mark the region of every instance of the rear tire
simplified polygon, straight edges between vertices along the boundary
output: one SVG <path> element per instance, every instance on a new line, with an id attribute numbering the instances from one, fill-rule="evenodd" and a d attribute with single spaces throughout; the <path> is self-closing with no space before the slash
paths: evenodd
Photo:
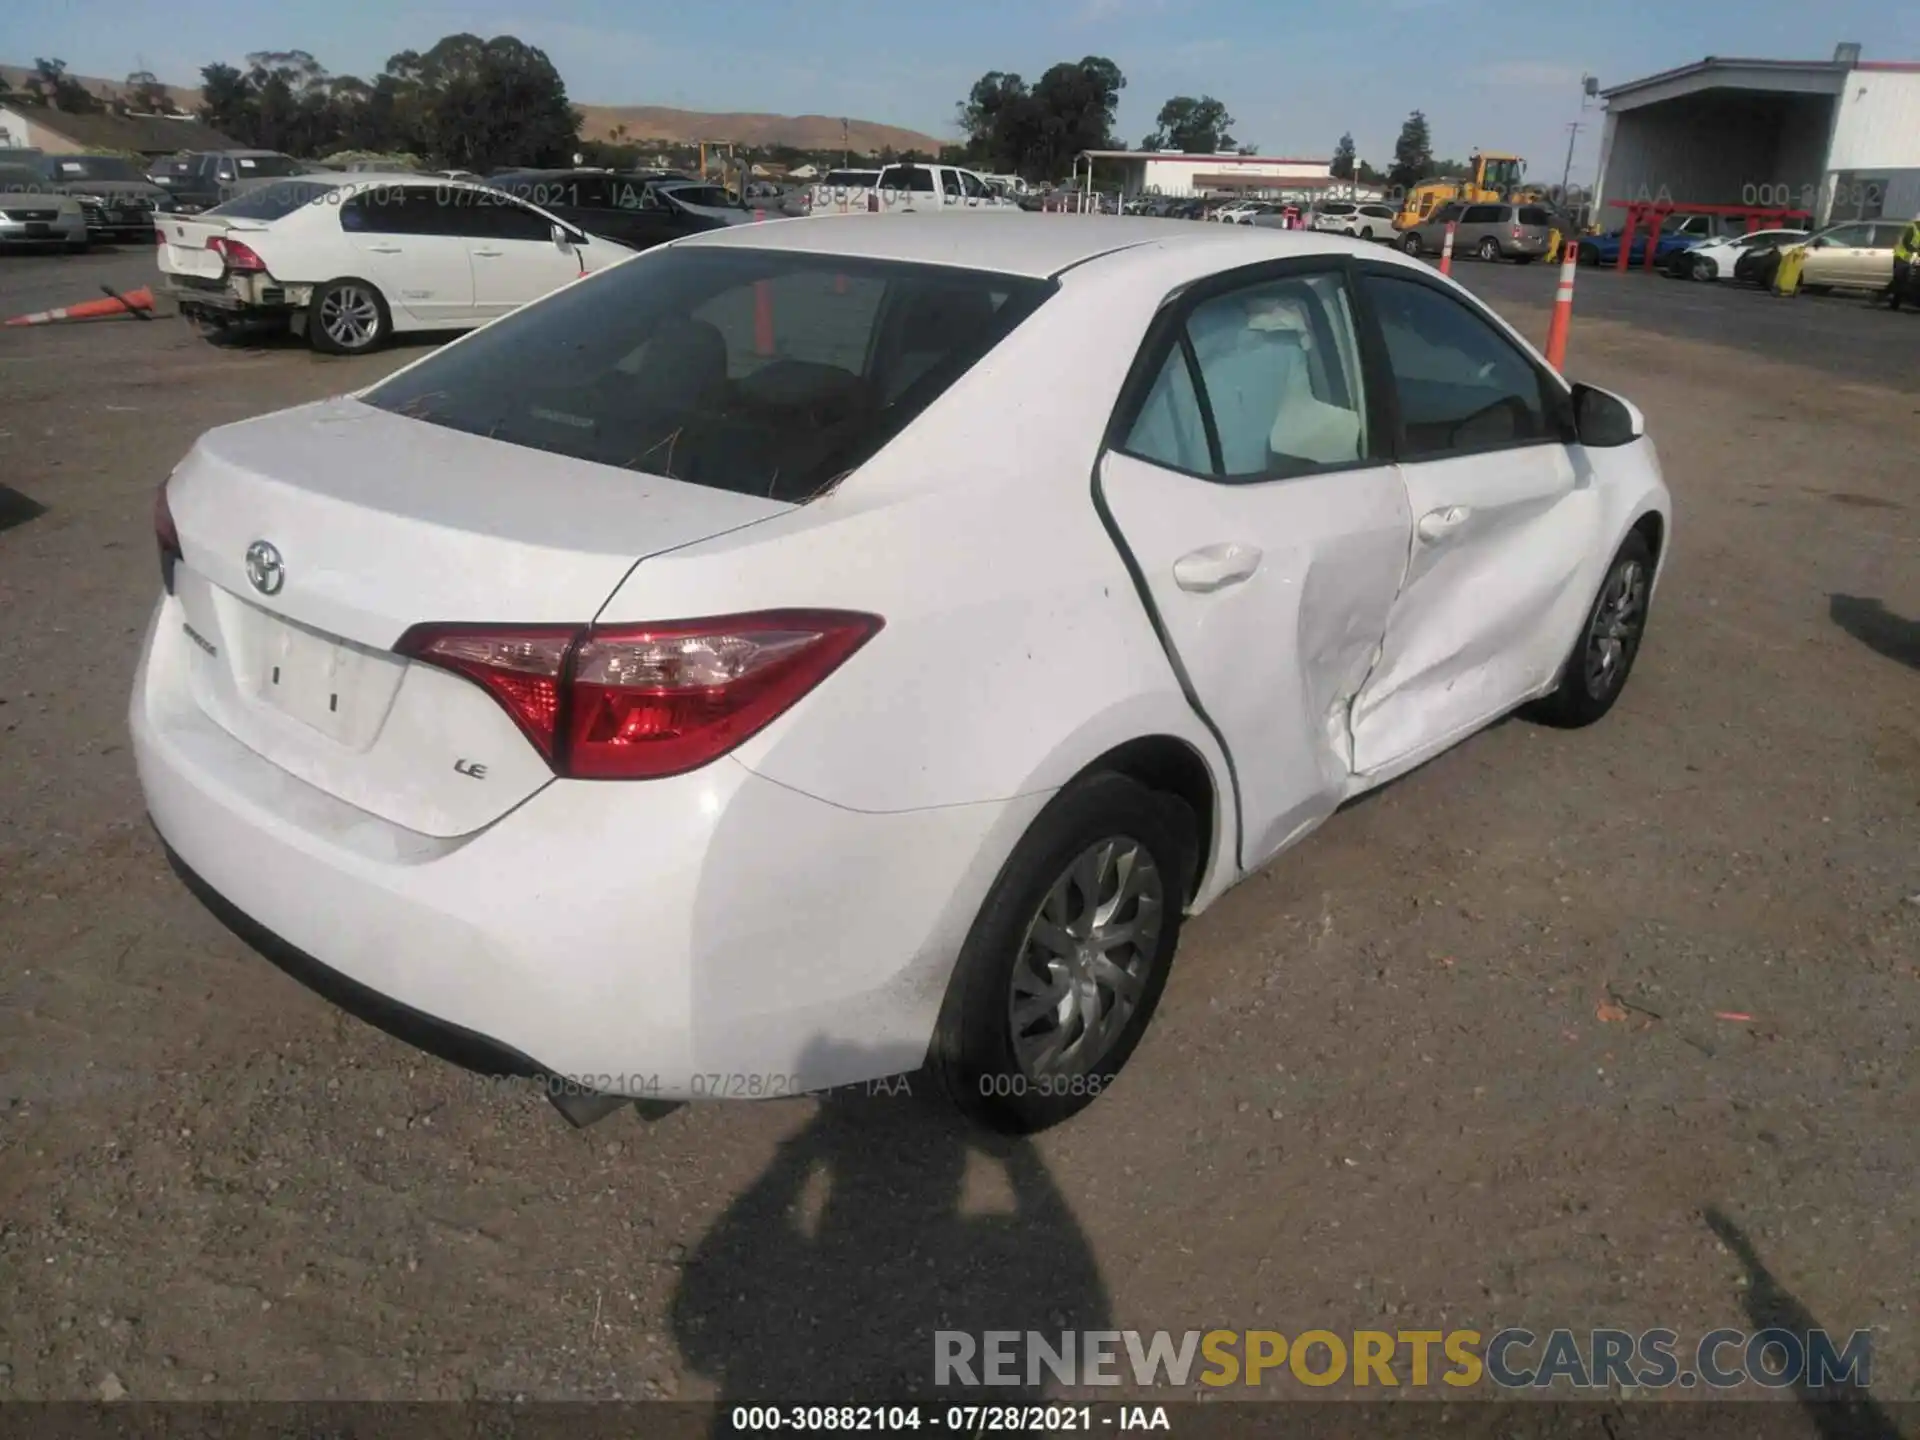
<path id="1" fill-rule="evenodd" d="M 1558 688 L 1526 708 L 1529 718 L 1559 728 L 1581 728 L 1605 717 L 1625 688 L 1645 632 L 1654 568 L 1653 552 L 1643 533 L 1631 532 L 1615 555 L 1564 666 Z"/>
<path id="2" fill-rule="evenodd" d="M 346 277 L 316 288 L 310 303 L 307 326 L 310 343 L 320 353 L 343 355 L 370 353 L 385 344 L 393 332 L 390 312 L 379 290 L 369 282 Z"/>
<path id="3" fill-rule="evenodd" d="M 1049 803 L 1013 850 L 974 921 L 949 984 L 928 1062 L 954 1103 L 970 1120 L 1002 1133 L 1029 1134 L 1057 1125 L 1088 1106 L 1109 1087 L 1144 1034 L 1166 984 L 1196 866 L 1199 843 L 1194 816 L 1183 802 L 1116 773 L 1098 771 L 1072 783 Z"/>

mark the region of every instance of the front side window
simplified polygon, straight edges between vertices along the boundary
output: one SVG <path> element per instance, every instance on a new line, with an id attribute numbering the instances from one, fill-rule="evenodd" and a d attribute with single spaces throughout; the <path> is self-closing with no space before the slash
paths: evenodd
<path id="1" fill-rule="evenodd" d="M 1271 280 L 1204 300 L 1195 306 L 1122 446 L 1140 458 L 1236 481 L 1282 479 L 1365 460 L 1368 455 L 1365 395 L 1355 330 L 1345 282 L 1336 274 L 1313 274 Z"/>
<path id="2" fill-rule="evenodd" d="M 1370 273 L 1364 282 L 1384 339 L 1400 413 L 1402 458 L 1416 460 L 1559 439 L 1546 405 L 1542 379 L 1528 359 L 1488 321 L 1451 295 L 1419 281 Z"/>
<path id="3" fill-rule="evenodd" d="M 551 242 L 553 222 L 538 212 L 508 197 L 475 190 L 455 189 L 443 197 L 447 233 L 478 239 Z"/>
<path id="4" fill-rule="evenodd" d="M 366 403 L 428 423 L 598 463 L 798 504 L 862 463 L 905 427 L 1052 293 L 1051 282 L 978 271 L 743 248 L 670 246 L 558 291 L 388 380 L 367 394 Z"/>
<path id="5" fill-rule="evenodd" d="M 1815 238 L 1819 248 L 1864 248 L 1870 243 L 1870 227 L 1862 223 L 1836 227 Z"/>
<path id="6" fill-rule="evenodd" d="M 932 194 L 935 190 L 933 172 L 924 166 L 901 166 L 884 173 L 885 188 L 912 193 Z"/>

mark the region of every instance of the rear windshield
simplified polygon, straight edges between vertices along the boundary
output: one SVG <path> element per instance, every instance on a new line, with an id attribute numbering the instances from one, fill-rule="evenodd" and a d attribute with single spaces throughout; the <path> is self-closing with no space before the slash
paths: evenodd
<path id="1" fill-rule="evenodd" d="M 49 185 L 37 170 L 21 165 L 0 165 L 0 192 L 11 193 L 34 193 L 47 192 Z"/>
<path id="2" fill-rule="evenodd" d="M 1356 213 L 1357 206 L 1346 202 L 1326 202 L 1319 207 L 1320 213 L 1328 215 L 1346 215 Z"/>
<path id="3" fill-rule="evenodd" d="M 871 186 L 877 177 L 877 171 L 836 170 L 830 172 L 818 183 L 832 187 L 858 187 Z"/>
<path id="4" fill-rule="evenodd" d="M 109 156 L 63 156 L 51 157 L 48 163 L 49 171 L 60 180 L 83 179 L 138 182 L 146 180 L 145 173 L 139 165 L 128 159 Z"/>
<path id="5" fill-rule="evenodd" d="M 815 495 L 877 452 L 1051 294 L 1051 282 L 966 270 L 735 247 L 668 247 L 620 265 L 515 312 L 378 386 L 363 398 L 379 408 L 452 429 L 594 462 L 797 503 Z"/>
<path id="6" fill-rule="evenodd" d="M 676 183 L 657 187 L 664 193 L 676 200 L 686 204 L 719 208 L 737 208 L 727 191 L 718 187 Z"/>
<path id="7" fill-rule="evenodd" d="M 205 212 L 207 216 L 270 221 L 283 218 L 308 203 L 327 203 L 344 181 L 309 176 L 264 186 L 244 193 Z"/>

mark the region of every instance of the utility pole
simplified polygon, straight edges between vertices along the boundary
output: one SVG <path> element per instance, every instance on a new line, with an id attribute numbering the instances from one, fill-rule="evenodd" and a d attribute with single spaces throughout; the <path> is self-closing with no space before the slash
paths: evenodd
<path id="1" fill-rule="evenodd" d="M 1569 139 L 1561 186 L 1562 203 L 1567 193 L 1570 179 L 1571 165 L 1578 134 L 1586 127 L 1582 122 L 1577 121 L 1568 123 Z"/>
<path id="2" fill-rule="evenodd" d="M 843 156 L 843 169 L 847 168 L 850 164 L 849 127 L 847 118 L 843 116 L 842 122 Z"/>

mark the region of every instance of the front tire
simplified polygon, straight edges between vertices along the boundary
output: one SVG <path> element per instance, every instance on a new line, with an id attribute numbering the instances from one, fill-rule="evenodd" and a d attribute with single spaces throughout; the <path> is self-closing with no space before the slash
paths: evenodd
<path id="1" fill-rule="evenodd" d="M 1644 635 L 1654 570 L 1654 556 L 1647 538 L 1637 530 L 1629 534 L 1611 562 L 1599 592 L 1562 671 L 1559 686 L 1527 709 L 1531 719 L 1560 728 L 1580 728 L 1604 718 L 1624 689 Z"/>
<path id="2" fill-rule="evenodd" d="M 1501 248 L 1495 239 L 1488 237 L 1481 242 L 1477 251 L 1478 257 L 1485 262 L 1498 262 L 1501 257 Z"/>
<path id="3" fill-rule="evenodd" d="M 964 945 L 943 1005 L 928 1063 L 957 1107 L 973 1121 L 1002 1133 L 1031 1134 L 1071 1118 L 1108 1088 L 1142 1037 L 1166 984 L 1196 866 L 1199 844 L 1194 816 L 1183 802 L 1116 773 L 1096 772 L 1072 783 L 1052 800 L 1016 846 L 983 904 Z"/>
<path id="4" fill-rule="evenodd" d="M 1423 246 L 1420 237 L 1414 233 L 1408 233 L 1401 242 L 1401 248 L 1405 254 L 1417 257 L 1422 254 Z"/>
<path id="5" fill-rule="evenodd" d="M 1696 256 L 1691 259 L 1688 272 L 1691 279 L 1698 282 L 1710 282 L 1717 279 L 1717 267 L 1714 261 L 1705 256 Z"/>
<path id="6" fill-rule="evenodd" d="M 392 334 L 391 314 L 378 288 L 363 280 L 348 278 L 330 282 L 316 289 L 310 303 L 307 329 L 313 349 L 323 354 L 344 355 L 371 353 L 385 344 Z"/>

